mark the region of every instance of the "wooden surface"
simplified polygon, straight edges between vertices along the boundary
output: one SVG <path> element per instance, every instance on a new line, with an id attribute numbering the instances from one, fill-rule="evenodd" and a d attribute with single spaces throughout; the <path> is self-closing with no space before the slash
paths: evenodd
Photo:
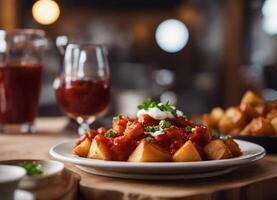
<path id="1" fill-rule="evenodd" d="M 254 164 L 235 171 L 227 175 L 214 178 L 209 178 L 197 180 L 177 181 L 144 181 L 117 179 L 91 175 L 81 171 L 71 164 L 66 164 L 66 168 L 73 173 L 80 176 L 79 188 L 80 196 L 86 199 L 110 199 L 115 200 L 119 199 L 128 200 L 151 199 L 155 200 L 160 199 L 180 199 L 207 200 L 211 199 L 215 200 L 220 199 L 247 199 L 251 200 L 260 199 L 276 199 L 277 193 L 276 187 L 277 183 L 277 155 L 272 155 Z M 70 140 L 74 137 L 56 133 L 44 131 L 45 132 L 31 135 L 0 135 L 0 160 L 19 159 L 51 159 L 48 153 L 50 147 L 62 141 Z M 60 122 L 53 120 L 57 123 Z"/>

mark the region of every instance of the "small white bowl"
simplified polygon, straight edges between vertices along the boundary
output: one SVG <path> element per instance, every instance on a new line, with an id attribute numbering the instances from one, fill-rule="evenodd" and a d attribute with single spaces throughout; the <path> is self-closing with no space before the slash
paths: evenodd
<path id="1" fill-rule="evenodd" d="M 19 184 L 19 188 L 24 189 L 33 189 L 45 186 L 46 185 L 51 184 L 56 178 L 63 170 L 64 168 L 64 164 L 60 162 L 56 161 L 48 160 L 29 160 L 23 159 L 25 160 L 16 160 L 2 161 L 6 164 L 13 165 L 18 165 L 20 162 L 25 161 L 30 162 L 34 161 L 42 166 L 42 171 L 43 171 L 41 175 L 34 176 L 30 176 L 26 175 L 20 182 Z"/>
<path id="2" fill-rule="evenodd" d="M 14 192 L 17 187 L 20 180 L 26 175 L 26 171 L 24 168 L 17 166 L 4 165 L 0 165 L 0 189 L 1 199 L 10 200 L 14 200 Z"/>

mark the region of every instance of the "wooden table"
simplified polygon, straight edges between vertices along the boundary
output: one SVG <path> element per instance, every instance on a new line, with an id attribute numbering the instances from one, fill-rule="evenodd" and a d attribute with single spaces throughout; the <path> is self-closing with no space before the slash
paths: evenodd
<path id="1" fill-rule="evenodd" d="M 141 199 L 181 199 L 206 200 L 211 199 L 215 200 L 220 199 L 249 199 L 253 200 L 258 199 L 276 199 L 277 193 L 277 155 L 269 155 L 262 160 L 254 164 L 235 171 L 229 174 L 219 177 L 196 180 L 176 181 L 147 181 L 129 180 L 110 178 L 87 174 L 81 171 L 73 165 L 66 164 L 69 174 L 74 174 L 75 181 L 79 182 L 79 197 L 86 199 L 113 199 L 111 200 L 126 199 L 134 200 Z M 48 153 L 50 147 L 64 140 L 70 140 L 75 137 L 66 135 L 58 129 L 57 124 L 62 123 L 61 119 L 57 120 L 52 120 L 52 122 L 48 120 L 42 120 L 41 126 L 48 123 L 45 129 L 36 134 L 20 135 L 0 135 L 0 160 L 15 159 L 51 159 Z M 70 197 L 63 199 L 77 199 L 75 192 Z M 61 133 L 56 133 L 48 127 L 53 127 Z M 44 198 L 42 195 L 39 199 L 50 199 L 50 197 Z M 77 188 L 74 188 L 69 191 L 76 191 Z M 58 189 L 56 189 L 56 196 L 57 198 Z M 76 183 L 71 186 L 77 187 Z M 51 126 L 51 122 L 56 125 Z"/>

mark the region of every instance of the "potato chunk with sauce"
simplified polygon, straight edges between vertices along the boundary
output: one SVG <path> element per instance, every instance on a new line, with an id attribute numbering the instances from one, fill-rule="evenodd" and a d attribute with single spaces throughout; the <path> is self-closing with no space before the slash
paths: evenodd
<path id="1" fill-rule="evenodd" d="M 173 161 L 178 162 L 185 162 L 196 161 L 200 161 L 202 160 L 201 157 L 193 143 L 189 140 L 182 146 L 181 146 L 173 156 Z"/>
<path id="2" fill-rule="evenodd" d="M 229 148 L 225 145 L 223 141 L 219 139 L 215 139 L 217 140 L 213 140 L 204 147 L 204 151 L 208 157 L 209 159 L 214 160 L 226 159 L 231 158 L 233 157 L 231 152 Z"/>
<path id="3" fill-rule="evenodd" d="M 91 139 L 87 138 L 86 139 L 81 142 L 81 143 L 74 147 L 73 152 L 75 154 L 81 157 L 87 157 L 89 150 L 91 146 Z"/>
<path id="4" fill-rule="evenodd" d="M 88 157 L 89 158 L 103 160 L 112 160 L 112 158 L 109 150 L 105 144 L 101 142 L 97 142 L 96 139 L 94 139 L 89 150 Z"/>
<path id="5" fill-rule="evenodd" d="M 128 160 L 130 162 L 164 162 L 171 161 L 171 155 L 168 153 L 164 151 L 157 146 L 153 144 L 148 142 L 145 139 L 140 142 L 140 143 L 133 152 L 130 156 Z"/>

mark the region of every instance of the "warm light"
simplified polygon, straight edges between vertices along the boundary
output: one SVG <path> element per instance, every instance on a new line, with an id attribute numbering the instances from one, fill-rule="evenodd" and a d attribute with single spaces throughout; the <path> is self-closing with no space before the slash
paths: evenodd
<path id="1" fill-rule="evenodd" d="M 263 19 L 262 26 L 265 32 L 270 35 L 274 35 L 277 34 L 277 15 L 276 17 L 274 16 L 270 16 L 272 17 L 267 17 Z"/>
<path id="2" fill-rule="evenodd" d="M 39 0 L 33 5 L 32 9 L 32 13 L 35 20 L 39 23 L 45 25 L 51 24 L 55 22 L 58 18 L 60 14 L 60 10 L 58 5 L 55 1 L 51 0 Z"/>
<path id="3" fill-rule="evenodd" d="M 275 17 L 277 14 L 277 1 L 275 0 L 266 0 L 263 5 L 262 9 L 262 13 L 265 17 L 269 17 L 274 15 Z"/>
<path id="4" fill-rule="evenodd" d="M 188 29 L 187 28 L 184 23 L 178 20 L 173 19 L 169 19 L 161 23 L 157 28 L 155 38 L 156 36 L 156 41 L 159 47 L 165 51 L 170 53 L 174 53 L 179 51 L 184 48 L 188 41 L 189 35 Z"/>
<path id="5" fill-rule="evenodd" d="M 262 8 L 262 13 L 264 16 L 262 23 L 262 26 L 265 32 L 271 35 L 273 35 L 277 34 L 277 1 L 275 0 L 266 0 Z"/>

